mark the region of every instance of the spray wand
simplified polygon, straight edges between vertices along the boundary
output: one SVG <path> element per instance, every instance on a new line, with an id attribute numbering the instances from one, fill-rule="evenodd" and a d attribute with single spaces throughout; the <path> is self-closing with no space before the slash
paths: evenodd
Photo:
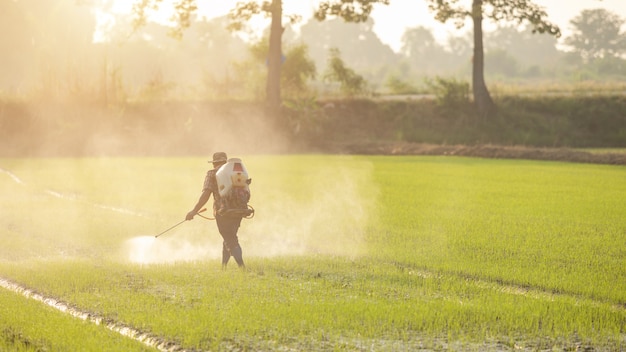
<path id="1" fill-rule="evenodd" d="M 186 219 L 182 221 L 164 231 L 155 236 L 155 238 L 157 238 L 162 235 L 180 225 L 186 221 L 187 221 Z M 196 213 L 198 215 L 203 212 L 207 210 L 208 209 L 204 208 L 202 209 Z M 199 215 L 203 217 L 205 216 Z"/>

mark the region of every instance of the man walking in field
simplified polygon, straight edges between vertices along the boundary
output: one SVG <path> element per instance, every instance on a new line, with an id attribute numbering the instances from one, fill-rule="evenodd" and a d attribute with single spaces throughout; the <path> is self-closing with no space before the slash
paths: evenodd
<path id="1" fill-rule="evenodd" d="M 213 169 L 208 171 L 205 178 L 202 193 L 197 203 L 192 210 L 187 213 L 186 220 L 192 220 L 193 218 L 207 202 L 212 194 L 214 201 L 213 206 L 214 214 L 218 229 L 223 239 L 222 264 L 222 268 L 225 269 L 231 256 L 234 258 L 240 268 L 245 268 L 244 262 L 242 256 L 242 249 L 239 243 L 237 234 L 242 218 L 241 216 L 228 216 L 222 215 L 217 211 L 220 207 L 220 195 L 217 181 L 216 174 L 220 167 L 228 162 L 227 154 L 223 152 L 217 152 L 213 154 Z"/>

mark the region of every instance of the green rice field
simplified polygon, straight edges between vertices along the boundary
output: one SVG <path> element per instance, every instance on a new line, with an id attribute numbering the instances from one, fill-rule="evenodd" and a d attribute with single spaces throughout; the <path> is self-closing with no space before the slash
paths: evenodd
<path id="1" fill-rule="evenodd" d="M 626 167 L 537 161 L 422 156 L 241 155 L 251 176 L 253 219 L 243 220 L 239 235 L 247 267 L 243 272 L 232 262 L 226 270 L 220 269 L 222 240 L 213 221 L 195 217 L 157 238 L 153 236 L 182 221 L 199 196 L 208 166 L 206 158 L 44 158 L 0 159 L 0 277 L 108 321 L 126 325 L 184 350 L 233 351 L 525 351 L 563 350 L 626 351 Z M 134 351 L 157 350 L 96 323 L 86 322 L 0 286 L 0 351 Z"/>

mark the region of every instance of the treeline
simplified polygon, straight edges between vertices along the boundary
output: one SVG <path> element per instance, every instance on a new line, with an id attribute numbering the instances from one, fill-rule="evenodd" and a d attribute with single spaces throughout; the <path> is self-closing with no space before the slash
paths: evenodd
<path id="1" fill-rule="evenodd" d="M 0 45 L 6 54 L 0 57 L 0 98 L 38 101 L 83 101 L 113 104 L 136 101 L 224 99 L 261 100 L 264 95 L 268 41 L 260 38 L 247 42 L 227 30 L 227 18 L 198 19 L 180 41 L 170 38 L 168 27 L 153 23 L 134 30 L 131 17 L 117 16 L 107 22 L 96 16 L 91 8 L 68 1 L 48 2 L 23 0 L 0 2 Z M 472 41 L 470 33 L 449 37 L 446 43 L 438 43 L 429 29 L 421 27 L 410 28 L 404 33 L 401 51 L 397 53 L 381 42 L 373 30 L 374 21 L 351 25 L 340 20 L 310 21 L 302 25 L 298 34 L 288 26 L 283 36 L 284 57 L 282 77 L 283 92 L 286 99 L 332 96 L 355 96 L 428 93 L 434 91 L 431 82 L 438 77 L 451 77 L 469 82 L 471 69 Z M 554 36 L 531 34 L 530 28 L 501 27 L 486 34 L 484 39 L 486 50 L 485 65 L 488 84 L 533 85 L 573 84 L 588 81 L 623 83 L 626 79 L 626 43 L 620 28 L 625 21 L 606 10 L 586 10 L 573 20 L 577 29 L 565 42 L 570 52 L 561 51 Z"/>
<path id="2" fill-rule="evenodd" d="M 476 115 L 469 102 L 458 101 L 451 106 L 434 99 L 404 100 L 344 99 L 309 102 L 305 104 L 287 106 L 279 118 L 265 112 L 263 103 L 243 103 L 239 101 L 166 103 L 138 103 L 106 108 L 91 104 L 0 102 L 0 157 L 47 156 L 105 156 L 112 155 L 167 156 L 208 155 L 214 150 L 223 149 L 238 153 L 347 152 L 358 150 L 372 151 L 377 144 L 402 143 L 424 143 L 440 145 L 486 145 L 564 148 L 626 148 L 626 96 L 563 96 L 559 97 L 508 97 L 497 100 L 499 109 L 496 115 L 487 119 Z"/>

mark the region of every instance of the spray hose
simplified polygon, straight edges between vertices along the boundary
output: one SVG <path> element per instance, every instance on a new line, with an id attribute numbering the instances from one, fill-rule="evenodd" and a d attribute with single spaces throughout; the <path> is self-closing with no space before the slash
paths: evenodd
<path id="1" fill-rule="evenodd" d="M 186 219 L 178 223 L 164 231 L 156 235 L 155 238 L 157 238 L 160 236 L 173 229 L 180 225 L 186 221 L 188 220 Z M 206 208 L 202 208 L 204 209 L 199 210 L 196 214 L 202 213 L 202 212 L 206 211 Z"/>
<path id="2" fill-rule="evenodd" d="M 234 209 L 226 210 L 223 214 L 227 216 L 232 215 L 240 216 L 245 219 L 252 219 L 254 216 L 255 212 L 254 208 L 250 205 L 247 205 L 247 209 L 244 210 L 240 209 Z M 207 220 L 215 220 L 215 218 L 202 215 L 199 213 L 195 214 Z"/>
<path id="3" fill-rule="evenodd" d="M 215 220 L 215 218 L 213 218 L 199 214 L 196 214 L 196 215 L 201 217 L 207 220 Z"/>

